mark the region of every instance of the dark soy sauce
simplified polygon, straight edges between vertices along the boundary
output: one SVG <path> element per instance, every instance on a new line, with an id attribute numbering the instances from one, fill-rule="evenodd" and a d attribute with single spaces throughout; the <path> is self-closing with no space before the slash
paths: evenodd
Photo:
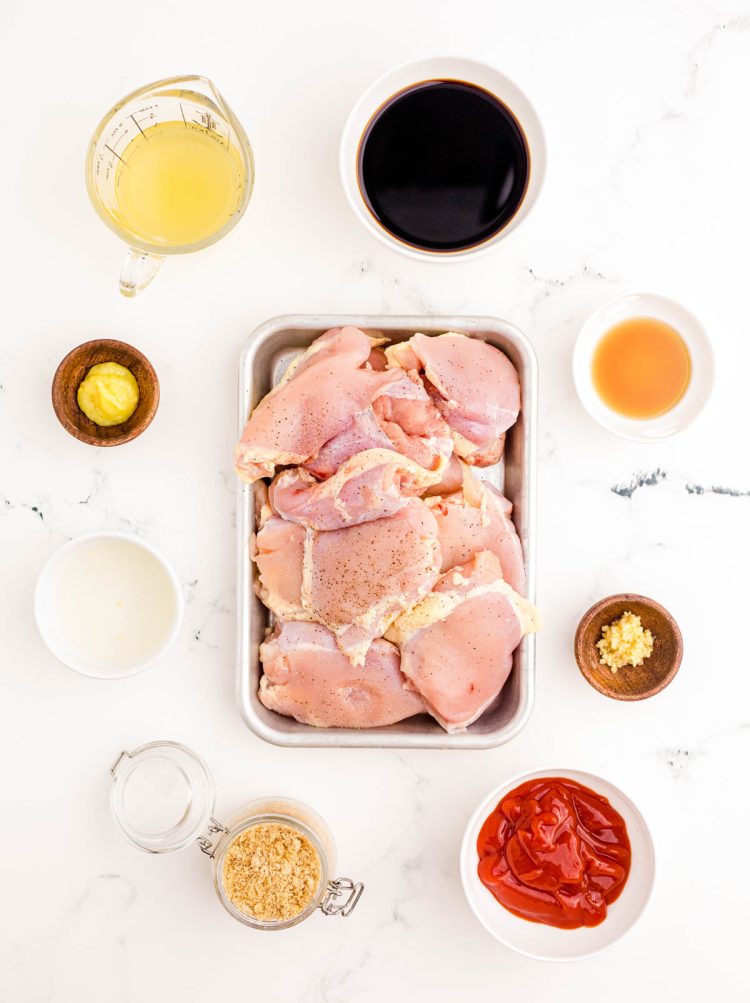
<path id="1" fill-rule="evenodd" d="M 417 248 L 435 251 L 454 251 L 480 244 L 500 231 L 514 216 L 524 197 L 530 169 L 529 153 L 522 129 L 507 107 L 491 94 L 466 82 L 433 80 L 421 83 L 395 95 L 376 112 L 359 142 L 358 175 L 361 192 L 375 219 L 396 238 Z"/>

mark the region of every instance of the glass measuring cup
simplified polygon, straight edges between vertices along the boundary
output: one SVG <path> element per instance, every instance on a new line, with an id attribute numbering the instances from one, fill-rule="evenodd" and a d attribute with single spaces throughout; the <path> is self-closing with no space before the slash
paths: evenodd
<path id="1" fill-rule="evenodd" d="M 143 87 L 122 99 L 105 115 L 92 137 L 86 160 L 86 181 L 90 200 L 102 220 L 130 247 L 120 275 L 120 291 L 127 297 L 135 296 L 152 281 L 166 255 L 195 252 L 217 241 L 234 227 L 245 211 L 254 184 L 254 163 L 251 147 L 242 127 L 210 79 L 195 75 L 169 78 Z"/>

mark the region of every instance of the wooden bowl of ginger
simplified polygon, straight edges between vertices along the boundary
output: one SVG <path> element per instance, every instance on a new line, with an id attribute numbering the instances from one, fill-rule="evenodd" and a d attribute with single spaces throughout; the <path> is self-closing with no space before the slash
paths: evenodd
<path id="1" fill-rule="evenodd" d="M 590 685 L 604 696 L 623 701 L 634 701 L 648 698 L 663 690 L 674 678 L 682 662 L 683 642 L 680 629 L 672 615 L 660 604 L 643 595 L 623 593 L 604 598 L 591 607 L 583 616 L 577 628 L 574 644 L 575 657 L 581 673 Z M 624 660 L 630 657 L 639 665 Z"/>

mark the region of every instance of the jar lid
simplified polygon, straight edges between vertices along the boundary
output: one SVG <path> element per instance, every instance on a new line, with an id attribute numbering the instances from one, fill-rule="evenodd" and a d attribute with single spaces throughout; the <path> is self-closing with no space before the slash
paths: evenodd
<path id="1" fill-rule="evenodd" d="M 201 839 L 211 828 L 215 791 L 212 777 L 204 761 L 190 749 L 178 743 L 167 741 L 157 741 L 142 746 L 131 752 L 123 751 L 111 769 L 113 780 L 111 795 L 111 811 L 126 838 L 140 849 L 155 853 L 175 851 Z"/>

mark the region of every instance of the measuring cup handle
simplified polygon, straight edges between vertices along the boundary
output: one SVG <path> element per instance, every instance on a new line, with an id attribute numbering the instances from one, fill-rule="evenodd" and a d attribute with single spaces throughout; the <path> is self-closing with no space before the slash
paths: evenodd
<path id="1" fill-rule="evenodd" d="M 127 297 L 132 298 L 148 286 L 155 276 L 165 257 L 130 248 L 121 271 L 119 283 L 120 292 Z"/>

